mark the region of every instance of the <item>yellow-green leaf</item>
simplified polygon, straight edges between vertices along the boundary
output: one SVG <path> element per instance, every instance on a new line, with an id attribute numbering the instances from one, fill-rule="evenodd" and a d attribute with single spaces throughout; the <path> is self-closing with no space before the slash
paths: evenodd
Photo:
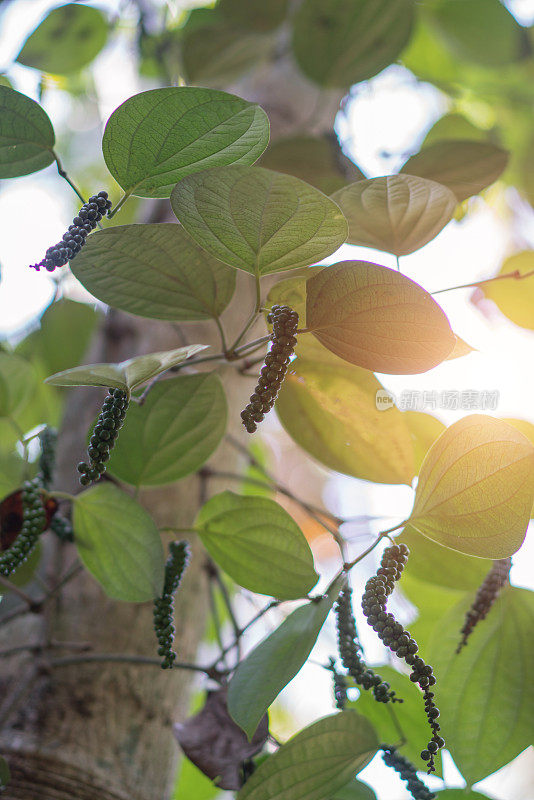
<path id="1" fill-rule="evenodd" d="M 398 272 L 376 264 L 360 261 L 345 261 L 328 267 L 307 281 L 307 327 L 325 347 L 349 362 L 373 371 L 394 374 L 409 374 L 427 371 L 443 361 L 455 346 L 455 339 L 446 316 L 428 292 L 416 283 Z"/>
<path id="2" fill-rule="evenodd" d="M 31 364 L 18 356 L 5 352 L 0 352 L 0 417 L 12 416 L 16 412 L 21 410 L 29 399 L 35 385 L 35 374 Z"/>
<path id="3" fill-rule="evenodd" d="M 402 413 L 409 430 L 414 448 L 415 470 L 417 475 L 430 447 L 439 436 L 446 430 L 446 426 L 439 420 L 431 415 L 423 412 L 411 411 L 406 411 Z"/>
<path id="4" fill-rule="evenodd" d="M 457 201 L 450 189 L 433 181 L 410 175 L 394 175 L 359 181 L 337 191 L 332 196 L 343 212 L 349 224 L 348 243 L 383 250 L 399 256 L 406 255 L 420 248 L 433 239 L 453 217 Z"/>
<path id="5" fill-rule="evenodd" d="M 431 447 L 424 461 L 420 472 L 414 507 L 409 521 L 419 532 L 438 543 L 467 554 L 487 558 L 498 559 L 508 557 L 518 550 L 524 539 L 534 499 L 534 447 L 519 431 L 501 420 L 481 415 L 470 415 L 450 426 Z"/>
<path id="6" fill-rule="evenodd" d="M 498 307 L 503 314 L 516 324 L 527 329 L 534 330 L 534 250 L 519 252 L 505 260 L 498 274 L 503 275 L 516 271 L 523 276 L 529 276 L 522 279 L 511 279 L 498 280 L 479 286 L 486 298 L 491 299 Z"/>

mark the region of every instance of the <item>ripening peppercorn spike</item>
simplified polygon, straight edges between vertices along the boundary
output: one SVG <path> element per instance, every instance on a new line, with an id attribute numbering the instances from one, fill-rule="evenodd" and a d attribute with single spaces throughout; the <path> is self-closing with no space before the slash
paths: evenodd
<path id="1" fill-rule="evenodd" d="M 13 544 L 6 550 L 0 554 L 0 575 L 7 577 L 18 569 L 27 559 L 33 550 L 39 537 L 47 527 L 47 515 L 43 502 L 42 485 L 39 477 L 24 483 L 22 489 L 22 527 Z"/>
<path id="2" fill-rule="evenodd" d="M 83 205 L 59 243 L 48 248 L 44 257 L 38 264 L 30 265 L 30 267 L 38 271 L 43 267 L 49 272 L 54 271 L 56 267 L 64 266 L 77 255 L 85 243 L 87 235 L 95 228 L 104 215 L 108 212 L 112 205 L 106 191 L 101 191 L 96 195 L 90 197 L 87 203 Z"/>
<path id="3" fill-rule="evenodd" d="M 501 590 L 509 580 L 509 575 L 511 567 L 511 557 L 494 561 L 493 565 L 477 591 L 474 601 L 467 613 L 464 624 L 461 630 L 461 640 L 455 652 L 458 654 L 466 644 L 468 639 L 476 625 L 486 617 L 496 600 Z"/>
<path id="4" fill-rule="evenodd" d="M 57 437 L 57 433 L 53 428 L 46 426 L 38 435 L 41 448 L 41 455 L 39 461 L 39 469 L 43 488 L 49 489 L 51 485 L 55 461 Z"/>
<path id="5" fill-rule="evenodd" d="M 418 778 L 416 768 L 408 759 L 403 756 L 392 746 L 382 744 L 379 749 L 383 751 L 382 758 L 385 764 L 398 772 L 402 780 L 406 781 L 408 790 L 414 800 L 435 800 L 436 795 Z"/>
<path id="6" fill-rule="evenodd" d="M 348 701 L 347 692 L 347 684 L 345 676 L 341 674 L 337 671 L 334 658 L 330 658 L 327 669 L 332 672 L 333 680 L 333 691 L 336 708 L 343 711 Z"/>
<path id="7" fill-rule="evenodd" d="M 439 736 L 440 726 L 438 722 L 439 711 L 434 702 L 434 694 L 429 687 L 435 686 L 436 680 L 431 666 L 426 664 L 421 657 L 417 655 L 418 649 L 417 643 L 391 613 L 387 613 L 387 598 L 393 591 L 396 582 L 401 576 L 408 559 L 409 549 L 404 543 L 385 548 L 380 567 L 375 575 L 367 581 L 361 604 L 368 623 L 378 635 L 384 645 L 401 658 L 413 669 L 409 679 L 418 685 L 423 691 L 426 715 L 432 731 L 432 736 L 425 750 L 421 754 L 421 758 L 428 763 L 427 773 L 435 772 L 434 759 L 437 750 L 444 746 L 444 740 Z"/>
<path id="8" fill-rule="evenodd" d="M 123 390 L 110 388 L 92 433 L 88 449 L 89 463 L 81 462 L 77 465 L 77 469 L 80 474 L 80 484 L 87 485 L 99 479 L 105 472 L 105 462 L 109 460 L 116 439 L 124 421 L 129 403 L 129 395 Z"/>
<path id="9" fill-rule="evenodd" d="M 162 658 L 161 669 L 171 669 L 177 656 L 172 649 L 174 637 L 173 614 L 173 599 L 189 561 L 189 547 L 187 541 L 178 541 L 170 543 L 169 552 L 165 567 L 164 585 L 162 595 L 154 601 L 154 627 L 159 646 L 157 652 Z"/>
<path id="10" fill-rule="evenodd" d="M 287 306 L 274 305 L 267 317 L 267 321 L 273 325 L 273 331 L 271 337 L 272 345 L 266 356 L 257 384 L 250 398 L 250 402 L 241 413 L 242 420 L 247 432 L 252 433 L 256 431 L 257 425 L 273 407 L 286 373 L 290 358 L 293 352 L 297 340 L 295 336 L 298 326 L 299 314 Z"/>

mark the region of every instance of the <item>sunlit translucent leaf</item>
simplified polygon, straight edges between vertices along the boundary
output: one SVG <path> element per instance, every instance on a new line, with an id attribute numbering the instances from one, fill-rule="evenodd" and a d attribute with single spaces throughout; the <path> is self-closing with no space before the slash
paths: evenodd
<path id="1" fill-rule="evenodd" d="M 416 474 L 418 473 L 424 458 L 430 447 L 438 437 L 445 431 L 446 427 L 441 421 L 429 414 L 415 411 L 404 411 L 403 416 L 404 420 L 409 429 L 414 448 L 415 468 Z"/>
<path id="2" fill-rule="evenodd" d="M 0 85 L 0 178 L 12 178 L 32 173 L 42 169 L 54 161 L 53 149 L 55 142 L 54 130 L 47 114 L 37 103 L 24 95 L 6 86 Z"/>
<path id="3" fill-rule="evenodd" d="M 159 533 L 153 520 L 140 504 L 127 494 L 110 483 L 102 483 L 76 496 L 73 512 L 73 525 L 75 540 L 79 555 L 88 571 L 99 581 L 107 595 L 115 599 L 131 602 L 148 601 L 161 594 L 164 575 L 164 555 Z"/>
<path id="4" fill-rule="evenodd" d="M 454 194 L 446 187 L 429 180 L 408 175 L 395 175 L 356 182 L 336 192 L 332 198 L 341 208 L 349 224 L 348 243 L 379 249 L 401 256 L 415 251 L 433 239 L 451 219 L 457 204 Z"/>
<path id="5" fill-rule="evenodd" d="M 346 240 L 347 224 L 338 206 L 314 187 L 294 177 L 258 167 L 230 166 L 205 171 L 182 180 L 172 192 L 171 203 L 174 212 L 187 231 L 201 246 L 218 259 L 236 268 L 258 275 L 306 266 L 331 254 Z"/>
<path id="6" fill-rule="evenodd" d="M 295 16 L 293 42 L 293 52 L 302 71 L 315 82 L 323 86 L 345 88 L 373 76 L 395 61 L 408 41 L 412 30 L 415 4 L 410 0 L 321 0 L 304 0 Z"/>
<path id="7" fill-rule="evenodd" d="M 109 170 L 125 191 L 144 197 L 168 197 L 175 183 L 191 173 L 217 166 L 236 163 L 251 164 L 261 155 L 268 143 L 269 125 L 266 114 L 259 106 L 220 91 L 190 87 L 170 87 L 146 91 L 133 96 L 116 109 L 107 122 L 102 143 L 104 158 Z"/>
<path id="8" fill-rule="evenodd" d="M 485 296 L 495 302 L 503 314 L 516 324 L 534 331 L 534 250 L 528 250 L 516 254 L 505 260 L 498 275 L 503 275 L 517 270 L 520 275 L 529 275 L 524 279 L 517 280 L 511 279 L 499 280 L 479 286 Z"/>
<path id="9" fill-rule="evenodd" d="M 455 651 L 464 617 L 473 597 L 468 597 L 435 623 L 433 635 L 429 643 L 428 661 L 433 665 L 437 679 L 436 690 L 439 694 L 440 722 L 444 738 L 457 766 L 470 785 L 502 767 L 532 743 L 532 716 L 534 712 L 534 683 L 532 679 L 532 664 L 534 660 L 534 640 L 532 633 L 534 622 L 534 592 L 510 587 L 504 589 L 485 619 L 476 626 L 466 647 L 457 655 Z"/>
<path id="10" fill-rule="evenodd" d="M 511 555 L 522 545 L 534 499 L 534 447 L 519 431 L 501 420 L 481 415 L 470 415 L 451 425 L 430 448 L 421 468 L 414 506 L 410 521 L 419 532 L 438 543 L 467 554 L 487 558 L 500 559 Z"/>
<path id="11" fill-rule="evenodd" d="M 442 362 L 454 347 L 455 339 L 444 312 L 423 288 L 398 272 L 376 264 L 360 261 L 346 261 L 330 266 L 307 281 L 307 326 L 324 346 L 347 361 L 370 370 L 394 374 L 408 374 L 426 371 Z"/>
<path id="12" fill-rule="evenodd" d="M 245 32 L 228 25 L 214 24 L 188 32 L 184 37 L 182 43 L 182 55 L 184 67 L 189 83 L 216 88 L 226 86 L 252 70 L 267 59 L 275 43 L 272 37 L 252 32 Z"/>
<path id="13" fill-rule="evenodd" d="M 306 324 L 306 286 L 307 280 L 322 271 L 324 267 L 318 266 L 300 270 L 294 277 L 286 278 L 279 281 L 271 287 L 268 294 L 266 307 L 269 308 L 276 304 L 289 306 L 299 314 L 299 327 L 303 328 Z M 297 343 L 295 348 L 298 354 L 301 343 L 309 341 L 309 337 L 298 337 Z"/>
<path id="14" fill-rule="evenodd" d="M 446 360 L 452 360 L 466 356 L 475 351 L 475 349 L 462 339 L 459 336 L 455 335 L 455 344 L 452 350 L 449 354 Z"/>
<path id="15" fill-rule="evenodd" d="M 443 87 L 445 91 L 449 90 L 451 83 L 462 80 L 464 73 L 464 65 L 456 59 L 441 41 L 437 38 L 434 30 L 430 26 L 421 12 L 417 17 L 410 40 L 406 48 L 402 52 L 400 61 L 418 77 L 423 80 L 430 81 L 438 87 Z"/>
<path id="16" fill-rule="evenodd" d="M 290 366 L 283 383 L 276 405 L 277 413 L 284 427 L 294 441 L 325 466 L 357 478 L 383 483 L 404 483 L 410 485 L 415 473 L 411 438 L 402 413 L 395 406 L 384 412 L 377 409 L 376 396 L 384 388 L 371 372 L 349 364 L 315 343 L 308 347 L 306 335 L 299 344 L 299 356 Z"/>
<path id="17" fill-rule="evenodd" d="M 238 794 L 236 800 L 316 800 L 326 800 L 342 787 L 372 759 L 378 746 L 376 735 L 372 727 L 366 719 L 353 711 L 345 711 L 319 720 L 293 737 L 257 769 Z"/>
<path id="18" fill-rule="evenodd" d="M 240 662 L 229 684 L 228 699 L 228 708 L 232 717 L 248 735 L 252 736 L 260 720 L 271 704 L 282 690 L 296 675 L 306 661 L 315 644 L 318 635 L 339 592 L 341 584 L 337 582 L 326 597 L 319 600 L 305 604 L 289 615 L 277 629 L 252 650 L 244 660 Z"/>
<path id="19" fill-rule="evenodd" d="M 28 400 L 35 386 L 35 374 L 30 364 L 18 356 L 4 352 L 0 352 L 0 417 L 12 416 L 15 412 L 20 411 Z"/>
<path id="20" fill-rule="evenodd" d="M 309 183 L 328 195 L 345 186 L 348 182 L 361 180 L 366 177 L 353 162 L 344 155 L 335 136 L 316 137 L 301 135 L 274 140 L 260 159 L 259 165 L 276 171 L 292 175 Z"/>
<path id="21" fill-rule="evenodd" d="M 369 786 L 355 779 L 330 796 L 329 800 L 376 800 L 376 796 L 373 790 Z"/>
<path id="22" fill-rule="evenodd" d="M 294 599 L 305 596 L 317 582 L 318 577 L 314 569 L 313 558 L 310 548 L 298 526 L 284 509 L 271 499 L 259 497 L 241 496 L 227 491 L 213 497 L 201 508 L 194 525 L 204 545 L 216 563 L 230 575 L 236 583 L 252 591 L 273 596 L 282 599 Z"/>
<path id="23" fill-rule="evenodd" d="M 533 423 L 523 419 L 511 418 L 505 418 L 504 421 L 516 428 L 534 445 L 534 425 Z M 534 505 L 531 516 L 534 519 Z"/>
<path id="24" fill-rule="evenodd" d="M 75 72 L 91 62 L 104 46 L 108 35 L 108 25 L 105 17 L 99 10 L 85 5 L 69 3 L 51 11 L 27 39 L 17 57 L 17 61 L 26 66 L 33 67 L 43 72 L 62 75 Z"/>
<path id="25" fill-rule="evenodd" d="M 47 383 L 58 386 L 80 386 L 85 385 L 110 387 L 125 390 L 132 390 L 159 374 L 184 361 L 207 347 L 206 345 L 190 345 L 173 350 L 139 356 L 117 363 L 91 364 L 62 371 L 46 379 Z"/>
<path id="26" fill-rule="evenodd" d="M 488 131 L 477 127 L 465 117 L 457 113 L 450 113 L 443 116 L 431 127 L 427 133 L 423 143 L 424 147 L 439 141 L 458 139 L 463 140 L 488 141 Z"/>
<path id="27" fill-rule="evenodd" d="M 442 140 L 425 147 L 405 163 L 401 172 L 410 175 L 415 175 L 435 181 L 449 188 L 460 202 L 473 195 L 477 194 L 496 180 L 503 173 L 508 161 L 509 153 L 491 143 L 466 140 L 456 140 L 448 141 Z"/>
<path id="28" fill-rule="evenodd" d="M 213 373 L 183 376 L 163 381 L 152 388 L 142 406 L 132 403 L 108 465 L 108 470 L 122 481 L 137 486 L 158 486 L 176 481 L 198 470 L 208 459 L 219 445 L 226 428 L 227 407 L 225 394 L 219 377 Z"/>
<path id="29" fill-rule="evenodd" d="M 218 11 L 237 28 L 259 31 L 267 31 L 274 30 L 284 21 L 288 8 L 289 0 L 249 0 L 245 3 L 240 0 L 220 0 L 217 7 Z"/>
<path id="30" fill-rule="evenodd" d="M 141 316 L 174 321 L 207 319 L 219 315 L 229 303 L 235 288 L 235 271 L 222 264 L 199 247 L 179 225 L 171 223 L 123 225 L 95 232 L 72 264 L 72 271 L 89 292 L 102 301 L 114 307 Z"/>

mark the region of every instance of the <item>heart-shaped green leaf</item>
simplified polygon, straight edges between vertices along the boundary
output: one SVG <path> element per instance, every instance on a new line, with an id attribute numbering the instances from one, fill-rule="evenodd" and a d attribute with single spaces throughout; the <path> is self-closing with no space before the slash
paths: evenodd
<path id="1" fill-rule="evenodd" d="M 240 585 L 249 590 L 283 599 L 295 599 L 307 595 L 317 581 L 311 550 L 298 526 L 284 509 L 271 499 L 257 496 L 241 496 L 227 491 L 213 497 L 201 508 L 195 523 L 195 527 L 204 545 L 216 563 L 223 569 Z"/>
<path id="2" fill-rule="evenodd" d="M 187 175 L 216 166 L 236 163 L 253 164 L 268 145 L 269 125 L 265 112 L 258 106 L 221 91 L 189 87 L 170 87 L 146 91 L 133 96 L 116 109 L 107 122 L 102 143 L 104 158 L 110 172 L 126 192 L 144 197 L 169 197 L 173 186 Z"/>
<path id="3" fill-rule="evenodd" d="M 460 202 L 473 195 L 477 194 L 497 180 L 507 166 L 509 156 L 508 152 L 491 143 L 468 140 L 437 141 L 424 148 L 405 163 L 401 172 L 435 181 L 449 188 Z"/>
<path id="4" fill-rule="evenodd" d="M 289 615 L 277 629 L 252 650 L 244 660 L 240 662 L 229 684 L 228 697 L 228 708 L 232 717 L 250 738 L 255 731 L 259 722 L 271 704 L 282 690 L 295 676 L 306 661 L 315 644 L 316 640 L 332 606 L 338 596 L 341 584 L 338 580 L 324 598 L 305 604 Z"/>
<path id="5" fill-rule="evenodd" d="M 347 235 L 347 224 L 338 206 L 314 187 L 294 177 L 257 167 L 230 166 L 213 169 L 189 176 L 177 184 L 171 195 L 171 204 L 174 212 L 187 231 L 199 245 L 220 260 L 236 268 L 259 275 L 305 266 L 331 255 L 345 240 Z"/>
<path id="6" fill-rule="evenodd" d="M 53 151 L 55 140 L 54 130 L 47 114 L 37 103 L 26 96 L 6 86 L 0 85 L 0 178 L 12 178 L 32 173 L 41 170 L 53 162 L 55 158 Z"/>
<path id="7" fill-rule="evenodd" d="M 219 316 L 229 303 L 234 292 L 236 273 L 201 249 L 187 234 L 181 226 L 173 223 L 139 224 L 119 226 L 95 232 L 72 264 L 73 273 L 89 292 L 103 302 L 138 316 L 177 321 L 201 320 Z"/>
<path id="8" fill-rule="evenodd" d="M 394 374 L 409 374 L 427 371 L 443 361 L 454 347 L 455 339 L 446 316 L 430 294 L 417 284 L 398 272 L 376 264 L 359 261 L 345 261 L 326 268 L 308 280 L 306 326 L 327 349 L 349 362 L 373 371 Z"/>
<path id="9" fill-rule="evenodd" d="M 428 452 L 421 468 L 410 522 L 419 532 L 442 545 L 469 555 L 495 559 L 508 557 L 518 550 L 524 539 L 534 499 L 534 447 L 521 432 L 501 420 L 481 415 L 470 415 L 451 425 L 437 440 Z"/>
<path id="10" fill-rule="evenodd" d="M 73 529 L 79 556 L 88 570 L 100 583 L 109 597 L 128 602 L 141 602 L 151 600 L 161 594 L 164 580 L 164 555 L 159 533 L 153 520 L 139 503 L 111 483 L 102 483 L 76 496 L 73 512 Z"/>
<path id="11" fill-rule="evenodd" d="M 35 387 L 35 376 L 31 365 L 23 359 L 10 353 L 0 351 L 0 417 L 12 416 L 14 412 L 21 410 L 28 400 Z"/>
<path id="12" fill-rule="evenodd" d="M 349 224 L 348 243 L 379 249 L 400 256 L 412 253 L 433 239 L 452 218 L 458 202 L 450 189 L 433 181 L 408 175 L 394 175 L 356 182 L 336 192 L 332 197 L 342 210 Z"/>
<path id="13" fill-rule="evenodd" d="M 95 8 L 80 4 L 69 3 L 51 11 L 27 39 L 18 55 L 16 60 L 23 65 L 36 68 L 42 72 L 63 75 L 75 72 L 91 62 L 105 45 L 108 34 L 108 25 L 105 16 Z"/>
<path id="14" fill-rule="evenodd" d="M 504 315 L 517 325 L 534 331 L 534 249 L 515 254 L 504 261 L 498 275 L 504 275 L 516 271 L 522 276 L 529 276 L 519 279 L 513 279 L 497 280 L 493 282 L 484 284 L 480 287 L 485 297 L 493 301 Z"/>
<path id="15" fill-rule="evenodd" d="M 62 371 L 51 376 L 46 379 L 47 383 L 58 386 L 102 386 L 131 391 L 157 375 L 186 360 L 202 350 L 206 349 L 208 345 L 190 345 L 173 350 L 138 356 L 119 363 L 106 363 L 85 365 Z"/>
<path id="16" fill-rule="evenodd" d="M 216 450 L 226 429 L 227 407 L 225 393 L 219 378 L 214 372 L 183 376 L 163 381 L 153 387 L 142 406 L 132 403 L 108 465 L 108 470 L 122 481 L 137 486 L 158 486 L 174 482 L 198 470 Z"/>
<path id="17" fill-rule="evenodd" d="M 303 0 L 294 18 L 293 52 L 300 67 L 306 76 L 322 86 L 345 88 L 372 77 L 394 62 L 408 41 L 412 30 L 414 15 L 414 3 L 409 0 L 310 0 Z"/>
<path id="18" fill-rule="evenodd" d="M 368 721 L 353 710 L 322 718 L 296 735 L 260 766 L 237 795 L 237 800 L 312 800 L 326 800 L 342 787 L 372 759 L 378 747 L 377 735 Z"/>

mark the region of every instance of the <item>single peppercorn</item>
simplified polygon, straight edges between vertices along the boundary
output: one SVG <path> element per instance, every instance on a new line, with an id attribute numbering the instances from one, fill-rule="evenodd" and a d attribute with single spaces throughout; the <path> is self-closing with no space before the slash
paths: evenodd
<path id="1" fill-rule="evenodd" d="M 402 780 L 406 781 L 408 790 L 414 800 L 435 800 L 436 796 L 418 777 L 415 766 L 406 758 L 399 753 L 395 747 L 382 744 L 379 748 L 383 751 L 382 758 L 386 765 L 393 768 L 400 776 Z"/>
<path id="2" fill-rule="evenodd" d="M 38 271 L 43 267 L 50 272 L 54 271 L 56 267 L 64 266 L 68 261 L 75 257 L 85 243 L 87 234 L 93 230 L 104 215 L 108 212 L 112 205 L 106 191 L 101 191 L 96 195 L 90 197 L 80 210 L 60 242 L 48 248 L 44 257 L 38 264 L 30 265 L 34 269 Z"/>
<path id="3" fill-rule="evenodd" d="M 456 654 L 460 653 L 461 649 L 466 645 L 468 639 L 476 625 L 486 617 L 496 600 L 502 588 L 508 583 L 511 566 L 511 558 L 495 560 L 492 566 L 481 585 L 477 591 L 474 601 L 467 613 L 464 624 L 461 630 L 461 640 L 456 650 Z"/>
<path id="4" fill-rule="evenodd" d="M 154 601 L 154 627 L 159 645 L 157 653 L 162 657 L 162 669 L 171 669 L 177 656 L 172 649 L 174 637 L 173 614 L 173 598 L 189 561 L 189 547 L 187 541 L 171 542 L 169 549 L 169 555 L 165 565 L 164 585 L 162 595 Z"/>
<path id="5" fill-rule="evenodd" d="M 45 509 L 43 504 L 42 487 L 39 477 L 24 483 L 22 489 L 22 496 L 23 518 L 21 530 L 13 544 L 5 551 L 0 554 L 0 575 L 7 577 L 25 562 L 33 550 L 40 535 L 47 528 L 47 521 Z"/>
<path id="6" fill-rule="evenodd" d="M 287 306 L 274 305 L 267 317 L 267 321 L 273 325 L 273 331 L 271 337 L 271 347 L 265 358 L 264 365 L 261 370 L 258 382 L 250 398 L 250 402 L 241 413 L 243 424 L 249 433 L 256 432 L 257 424 L 262 421 L 266 413 L 272 409 L 286 373 L 289 362 L 297 340 L 295 334 L 298 327 L 299 314 Z"/>
<path id="7" fill-rule="evenodd" d="M 89 458 L 89 463 L 81 462 L 77 465 L 77 469 L 80 474 L 80 484 L 87 485 L 99 479 L 105 472 L 105 463 L 110 459 L 110 452 L 113 448 L 117 437 L 124 421 L 129 403 L 128 393 L 120 389 L 110 388 L 92 433 L 87 451 Z"/>

